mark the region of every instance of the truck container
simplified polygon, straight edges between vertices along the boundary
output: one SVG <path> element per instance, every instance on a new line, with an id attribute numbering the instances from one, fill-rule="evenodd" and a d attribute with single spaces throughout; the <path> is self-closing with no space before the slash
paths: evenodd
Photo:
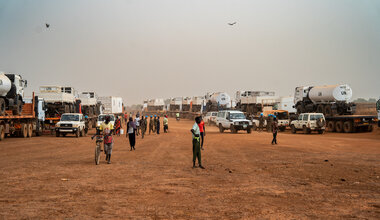
<path id="1" fill-rule="evenodd" d="M 191 111 L 193 112 L 197 112 L 202 113 L 203 111 L 203 107 L 205 104 L 205 97 L 203 96 L 194 96 L 193 98 L 192 96 L 191 103 Z"/>
<path id="2" fill-rule="evenodd" d="M 182 111 L 182 97 L 175 97 L 177 98 L 172 98 L 170 99 L 169 110 L 172 111 Z"/>
<path id="3" fill-rule="evenodd" d="M 105 97 L 99 97 L 99 100 L 103 106 L 103 113 L 106 114 L 113 114 L 116 116 L 124 115 L 123 114 L 124 112 L 123 101 L 121 97 L 107 96 Z"/>
<path id="4" fill-rule="evenodd" d="M 157 99 L 152 99 L 148 100 L 147 110 L 148 112 L 163 111 L 164 109 L 164 104 L 165 106 L 164 100 L 160 98 L 155 98 Z"/>
<path id="5" fill-rule="evenodd" d="M 244 112 L 248 115 L 258 115 L 258 113 L 262 112 L 265 110 L 272 110 L 274 106 L 274 105 L 278 104 L 279 100 L 279 97 L 275 96 L 275 93 L 270 91 L 238 91 L 237 90 L 235 100 L 236 98 L 236 108 Z"/>
<path id="6" fill-rule="evenodd" d="M 44 126 L 43 126 L 45 114 L 44 116 L 44 100 L 33 95 L 32 99 L 23 99 L 26 101 L 23 105 L 21 114 L 13 114 L 13 110 L 6 110 L 4 115 L 0 116 L 0 141 L 3 140 L 7 136 L 18 136 L 26 138 L 27 137 L 31 137 L 34 135 L 40 136 L 43 132 Z"/>
<path id="7" fill-rule="evenodd" d="M 182 101 L 182 111 L 188 112 L 189 110 L 190 112 L 191 102 L 191 97 L 184 97 Z"/>
<path id="8" fill-rule="evenodd" d="M 206 111 L 216 111 L 220 110 L 227 109 L 231 108 L 231 98 L 227 93 L 223 92 L 216 92 L 214 93 L 207 93 L 206 96 Z"/>

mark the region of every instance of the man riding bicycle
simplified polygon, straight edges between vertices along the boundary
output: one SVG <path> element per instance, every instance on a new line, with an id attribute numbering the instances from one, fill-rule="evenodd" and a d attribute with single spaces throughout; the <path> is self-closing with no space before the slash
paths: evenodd
<path id="1" fill-rule="evenodd" d="M 112 123 L 110 123 L 110 116 L 106 116 L 105 121 L 100 125 L 98 133 L 99 135 L 101 131 L 104 138 L 104 151 L 106 155 L 106 160 L 108 164 L 112 163 L 110 161 L 112 152 L 113 142 L 112 132 L 114 128 L 113 127 Z"/>

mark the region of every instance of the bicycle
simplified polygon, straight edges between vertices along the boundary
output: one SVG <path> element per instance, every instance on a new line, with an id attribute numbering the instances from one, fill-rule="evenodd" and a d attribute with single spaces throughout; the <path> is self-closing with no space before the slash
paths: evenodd
<path id="1" fill-rule="evenodd" d="M 96 141 L 95 154 L 95 164 L 98 165 L 99 165 L 101 152 L 101 145 L 102 145 L 104 140 L 102 135 L 95 135 L 90 138 L 93 140 L 95 136 L 96 137 Z"/>

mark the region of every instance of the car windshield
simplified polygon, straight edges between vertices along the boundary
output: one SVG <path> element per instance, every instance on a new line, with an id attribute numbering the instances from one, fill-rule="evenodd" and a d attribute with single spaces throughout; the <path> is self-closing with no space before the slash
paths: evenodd
<path id="1" fill-rule="evenodd" d="M 288 114 L 287 112 L 279 112 L 275 113 L 275 114 L 277 118 L 277 119 L 282 120 L 284 120 L 289 119 Z"/>
<path id="2" fill-rule="evenodd" d="M 212 116 L 217 116 L 217 115 L 216 111 L 215 113 L 212 113 Z"/>
<path id="3" fill-rule="evenodd" d="M 319 114 L 317 115 L 310 115 L 310 120 L 317 120 L 324 117 L 322 116 L 324 115 Z"/>
<path id="4" fill-rule="evenodd" d="M 66 114 L 62 115 L 60 120 L 63 121 L 79 121 L 79 115 L 64 115 Z"/>
<path id="5" fill-rule="evenodd" d="M 101 115 L 98 117 L 98 121 L 105 121 L 106 116 L 109 116 L 110 117 L 110 121 L 114 121 L 115 120 L 113 115 Z"/>
<path id="6" fill-rule="evenodd" d="M 230 113 L 230 119 L 246 119 L 245 115 L 242 113 Z"/>

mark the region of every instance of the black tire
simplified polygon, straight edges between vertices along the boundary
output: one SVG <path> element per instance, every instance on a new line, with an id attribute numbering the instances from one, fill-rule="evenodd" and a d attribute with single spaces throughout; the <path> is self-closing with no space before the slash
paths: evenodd
<path id="1" fill-rule="evenodd" d="M 100 154 L 101 156 L 100 150 L 100 146 L 96 146 L 95 149 L 95 164 L 98 165 L 99 165 L 100 159 Z"/>
<path id="2" fill-rule="evenodd" d="M 279 126 L 279 130 L 282 132 L 284 132 L 286 128 L 285 126 L 281 126 L 280 128 Z"/>
<path id="3" fill-rule="evenodd" d="M 335 124 L 335 128 L 336 132 L 340 133 L 343 132 L 343 122 L 341 121 L 337 121 Z"/>
<path id="4" fill-rule="evenodd" d="M 84 129 L 80 129 L 79 127 L 80 131 L 80 137 L 83 137 L 84 135 Z"/>
<path id="5" fill-rule="evenodd" d="M 27 134 L 30 139 L 33 135 L 33 128 L 32 124 L 28 123 L 30 124 L 27 124 L 27 128 L 28 132 L 27 130 L 28 133 Z"/>
<path id="6" fill-rule="evenodd" d="M 311 132 L 312 131 L 305 126 L 303 126 L 303 133 L 306 134 L 310 134 Z"/>
<path id="7" fill-rule="evenodd" d="M 22 102 L 21 100 L 17 100 L 17 102 L 16 106 L 12 111 L 13 115 L 21 115 L 22 111 Z"/>
<path id="8" fill-rule="evenodd" d="M 291 131 L 294 135 L 297 131 L 297 130 L 294 125 L 291 125 Z"/>
<path id="9" fill-rule="evenodd" d="M 0 125 L 0 141 L 4 140 L 5 136 L 5 129 L 3 125 Z"/>
<path id="10" fill-rule="evenodd" d="M 253 123 L 253 126 L 252 128 L 255 132 L 257 129 L 256 123 Z"/>
<path id="11" fill-rule="evenodd" d="M 335 125 L 334 121 L 328 121 L 327 125 L 329 133 L 330 132 L 335 132 L 336 130 L 335 129 Z"/>
<path id="12" fill-rule="evenodd" d="M 324 115 L 327 116 L 332 116 L 332 112 L 331 105 L 325 105 L 324 110 Z"/>
<path id="13" fill-rule="evenodd" d="M 325 126 L 326 125 L 326 121 L 322 118 L 319 118 L 317 121 L 317 126 L 321 128 Z"/>
<path id="14" fill-rule="evenodd" d="M 222 133 L 224 132 L 224 129 L 222 125 L 220 123 L 219 126 L 219 132 Z"/>
<path id="15" fill-rule="evenodd" d="M 56 131 L 56 137 L 60 137 L 60 132 L 58 131 Z"/>
<path id="16" fill-rule="evenodd" d="M 316 112 L 319 113 L 323 113 L 324 111 L 324 106 L 320 104 L 320 105 L 317 106 Z"/>
<path id="17" fill-rule="evenodd" d="M 303 113 L 303 108 L 300 104 L 299 106 L 297 106 L 296 110 L 297 108 L 297 114 L 299 114 Z"/>
<path id="18" fill-rule="evenodd" d="M 2 98 L 0 98 L 0 116 L 6 115 L 5 114 L 6 107 L 5 104 L 5 100 Z"/>
<path id="19" fill-rule="evenodd" d="M 372 132 L 373 130 L 373 126 L 371 125 L 369 125 L 367 129 L 368 132 Z"/>
<path id="20" fill-rule="evenodd" d="M 323 134 L 324 132 L 324 130 L 318 130 L 319 135 L 320 134 Z"/>
<path id="21" fill-rule="evenodd" d="M 231 125 L 230 129 L 231 133 L 237 133 L 237 131 L 233 125 Z"/>
<path id="22" fill-rule="evenodd" d="M 79 127 L 75 134 L 77 139 L 78 138 L 80 137 L 80 132 Z"/>
<path id="23" fill-rule="evenodd" d="M 343 125 L 343 129 L 345 133 L 349 133 L 353 132 L 353 123 L 350 121 L 345 121 Z"/>
<path id="24" fill-rule="evenodd" d="M 249 134 L 252 132 L 251 128 L 248 128 L 247 131 L 248 135 Z"/>
<path id="25" fill-rule="evenodd" d="M 23 123 L 21 125 L 21 136 L 25 138 L 29 137 L 28 136 L 28 131 L 27 124 Z"/>

